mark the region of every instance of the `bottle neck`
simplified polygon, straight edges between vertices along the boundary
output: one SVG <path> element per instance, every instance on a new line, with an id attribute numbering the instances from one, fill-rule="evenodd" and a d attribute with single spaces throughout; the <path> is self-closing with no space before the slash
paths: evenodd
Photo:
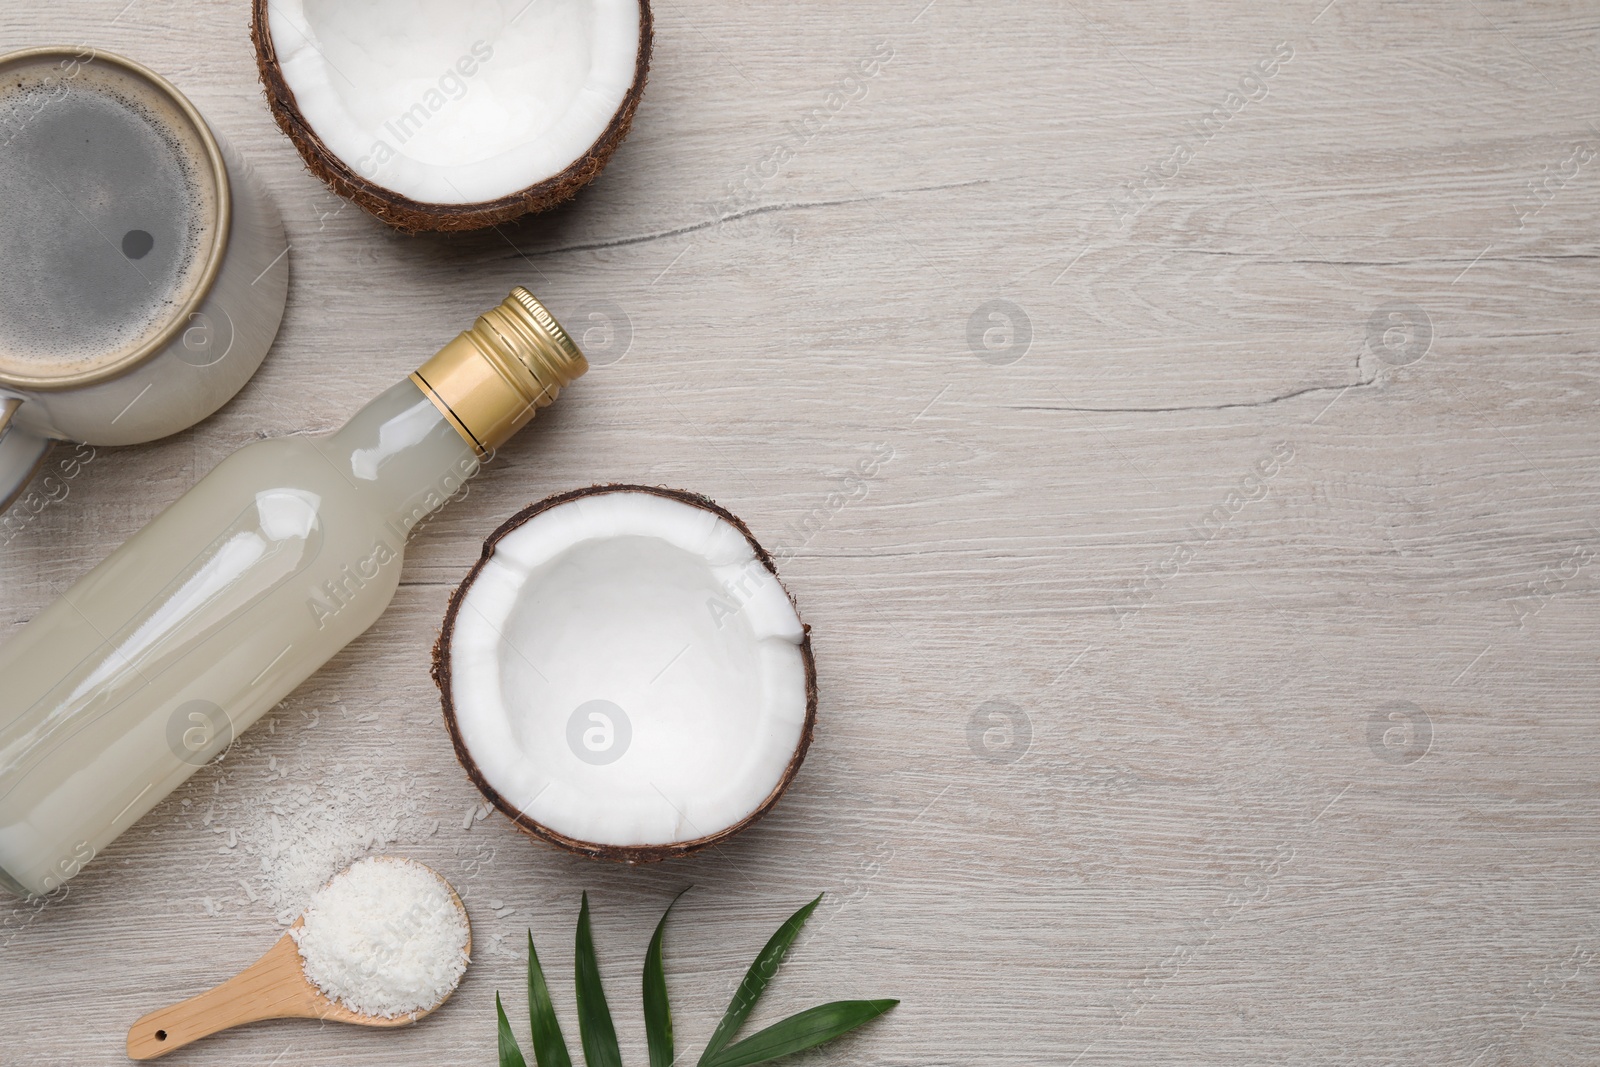
<path id="1" fill-rule="evenodd" d="M 421 519 L 446 503 L 481 466 L 475 450 L 427 396 L 409 379 L 391 387 L 363 408 L 341 429 L 315 444 L 340 474 L 370 500 L 383 519 L 385 528 L 394 534 L 397 548 Z"/>
<path id="2" fill-rule="evenodd" d="M 380 515 L 399 548 L 416 524 L 455 495 L 491 453 L 588 368 L 580 350 L 539 301 L 518 285 L 503 302 L 479 316 L 470 328 L 440 350 L 405 381 L 393 386 L 362 409 L 341 430 L 315 443 L 319 451 Z"/>

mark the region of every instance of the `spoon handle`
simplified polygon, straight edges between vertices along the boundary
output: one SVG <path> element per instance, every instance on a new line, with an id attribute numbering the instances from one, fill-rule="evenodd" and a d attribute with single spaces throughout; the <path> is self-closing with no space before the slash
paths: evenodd
<path id="1" fill-rule="evenodd" d="M 133 1060 L 151 1060 L 204 1037 L 241 1024 L 269 1019 L 296 1017 L 318 1017 L 334 1006 L 319 998 L 302 973 L 297 944 L 286 934 L 257 962 L 226 982 L 187 1000 L 143 1016 L 129 1029 L 126 1054 Z"/>

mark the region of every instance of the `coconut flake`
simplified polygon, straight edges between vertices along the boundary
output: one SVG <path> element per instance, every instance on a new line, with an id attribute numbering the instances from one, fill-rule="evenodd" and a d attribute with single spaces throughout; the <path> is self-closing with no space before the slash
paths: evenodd
<path id="1" fill-rule="evenodd" d="M 446 883 L 429 868 L 411 861 L 389 857 L 371 857 L 350 866 L 315 895 L 306 911 L 303 924 L 291 932 L 298 946 L 305 974 L 327 997 L 360 1014 L 389 1019 L 433 1009 L 456 988 L 469 962 L 470 926 Z"/>
<path id="2" fill-rule="evenodd" d="M 257 782 L 256 772 L 265 770 L 268 731 L 249 731 L 236 741 L 227 758 L 243 780 L 224 793 L 214 787 L 215 822 L 210 828 L 219 838 L 218 854 L 233 857 L 232 874 L 247 881 L 255 893 L 231 898 L 239 907 L 258 900 L 284 927 L 295 921 L 308 898 L 333 875 L 368 853 L 422 840 L 434 822 L 429 789 L 422 787 L 409 771 L 395 771 L 379 765 L 353 768 L 338 763 L 322 781 L 272 774 Z M 288 770 L 286 759 L 279 758 L 280 771 Z"/>

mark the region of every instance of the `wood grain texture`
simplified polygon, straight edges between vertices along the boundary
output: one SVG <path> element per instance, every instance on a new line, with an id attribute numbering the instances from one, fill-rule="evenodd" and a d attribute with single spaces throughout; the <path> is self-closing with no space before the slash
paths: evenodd
<path id="1" fill-rule="evenodd" d="M 418 807 L 388 848 L 432 865 L 461 890 L 480 945 L 461 992 L 423 1024 L 390 1034 L 275 1022 L 225 1033 L 167 1062 L 277 1065 L 492 1064 L 496 988 L 519 1020 L 525 929 L 533 928 L 561 1016 L 573 1031 L 570 934 L 581 890 L 591 890 L 599 950 L 628 1062 L 645 1061 L 636 969 L 661 908 L 688 883 L 665 949 L 681 1044 L 696 1054 L 747 962 L 782 916 L 822 888 L 831 894 L 753 1024 L 828 998 L 899 996 L 896 1012 L 806 1062 L 894 1064 L 1574 1064 L 1600 1061 L 1600 412 L 1600 160 L 1569 162 L 1600 150 L 1600 15 L 1585 3 L 1169 0 L 1140 5 L 872 0 L 799 6 L 658 3 L 652 77 L 632 133 L 604 175 L 568 207 L 488 235 L 402 238 L 321 188 L 273 126 L 254 77 L 244 2 L 69 0 L 6 11 L 0 46 L 84 41 L 128 54 L 170 76 L 257 165 L 285 213 L 293 245 L 290 305 L 277 345 L 240 397 L 202 426 L 150 446 L 103 451 L 0 550 L 0 634 L 19 625 L 241 443 L 332 428 L 520 282 L 584 338 L 598 365 L 413 542 L 395 605 L 374 628 L 93 864 L 58 905 L 0 908 L 0 1061 L 115 1065 L 130 1021 L 246 966 L 277 922 L 246 890 L 258 873 L 198 813 L 219 802 L 244 813 L 287 784 L 326 789 L 368 764 Z M 715 497 L 775 550 L 812 631 L 821 692 L 816 744 L 784 802 L 749 834 L 700 858 L 632 870 L 556 853 L 473 811 L 476 795 L 453 761 L 426 666 L 447 598 L 495 524 L 545 494 L 609 479 L 677 486 Z M 845 479 L 861 457 L 893 449 L 862 492 Z M 1284 46 L 1293 51 L 1259 87 L 1243 80 Z M 850 69 L 885 46 L 892 57 L 862 84 Z"/>

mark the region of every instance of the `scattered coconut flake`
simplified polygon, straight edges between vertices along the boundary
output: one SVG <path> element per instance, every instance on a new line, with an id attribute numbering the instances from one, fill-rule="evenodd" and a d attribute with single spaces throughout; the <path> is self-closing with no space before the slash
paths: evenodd
<path id="1" fill-rule="evenodd" d="M 294 770 L 286 752 L 289 744 L 305 741 L 296 735 L 317 724 L 316 710 L 294 711 L 276 740 L 268 730 L 245 731 L 230 748 L 228 765 L 215 768 L 204 820 L 198 803 L 180 811 L 188 824 L 205 822 L 204 832 L 216 833 L 218 884 L 237 885 L 242 878 L 253 893 L 217 895 L 214 902 L 224 911 L 245 908 L 270 914 L 285 928 L 295 920 L 312 894 L 336 873 L 366 855 L 422 841 L 436 824 L 440 806 L 434 793 L 413 770 L 377 762 L 337 760 L 331 768 L 313 759 Z M 349 710 L 331 705 L 324 710 L 354 718 Z"/>
<path id="2" fill-rule="evenodd" d="M 369 857 L 350 866 L 315 895 L 305 913 L 304 924 L 291 932 L 299 948 L 305 974 L 327 997 L 358 1013 L 389 1019 L 433 1009 L 456 988 L 469 962 L 470 927 L 448 886 L 437 874 L 419 863 L 392 857 Z"/>

